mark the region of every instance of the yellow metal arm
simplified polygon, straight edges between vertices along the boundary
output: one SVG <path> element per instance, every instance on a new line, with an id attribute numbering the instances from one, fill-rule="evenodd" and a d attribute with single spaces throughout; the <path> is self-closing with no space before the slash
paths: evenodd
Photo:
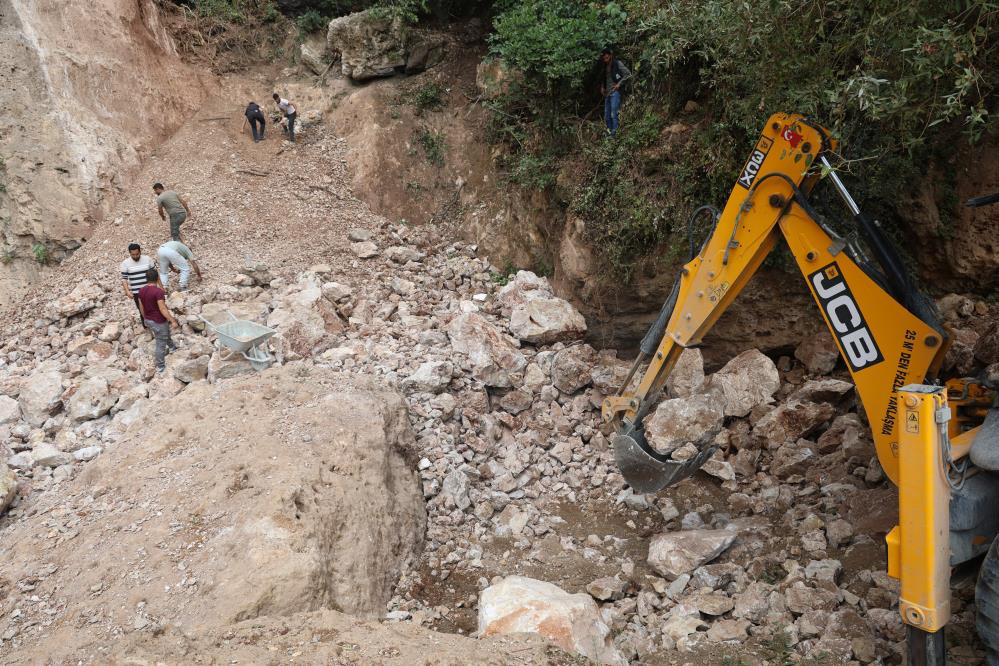
<path id="1" fill-rule="evenodd" d="M 892 296 L 882 280 L 860 264 L 860 254 L 821 225 L 811 212 L 805 197 L 819 176 L 812 166 L 835 146 L 822 129 L 791 113 L 772 116 L 733 190 L 713 232 L 699 254 L 682 268 L 675 304 L 657 348 L 636 387 L 604 401 L 603 416 L 606 422 L 617 422 L 619 435 L 627 435 L 630 448 L 640 447 L 637 458 L 654 464 L 655 454 L 641 436 L 642 420 L 661 395 L 667 377 L 683 348 L 698 344 L 746 285 L 783 235 L 852 375 L 872 428 L 879 459 L 888 477 L 898 483 L 899 388 L 906 384 L 923 382 L 929 370 L 943 357 L 943 335 Z M 840 190 L 854 214 L 860 213 L 847 193 Z"/>

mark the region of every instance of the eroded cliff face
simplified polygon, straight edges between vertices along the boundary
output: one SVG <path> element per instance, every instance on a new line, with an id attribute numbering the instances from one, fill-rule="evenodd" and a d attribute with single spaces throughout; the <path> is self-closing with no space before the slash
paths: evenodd
<path id="1" fill-rule="evenodd" d="M 18 297 L 44 269 L 43 263 L 57 261 L 81 245 L 111 206 L 139 161 L 186 119 L 192 117 L 212 83 L 211 78 L 182 64 L 153 0 L 95 0 L 71 3 L 60 0 L 0 0 L 0 129 L 0 306 Z"/>

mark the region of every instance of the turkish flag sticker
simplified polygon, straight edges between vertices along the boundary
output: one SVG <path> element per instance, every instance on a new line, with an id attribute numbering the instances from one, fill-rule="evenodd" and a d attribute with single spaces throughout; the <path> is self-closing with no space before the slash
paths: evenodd
<path id="1" fill-rule="evenodd" d="M 792 148 L 796 148 L 801 141 L 803 137 L 789 126 L 784 126 L 782 133 L 782 137 L 790 144 Z"/>

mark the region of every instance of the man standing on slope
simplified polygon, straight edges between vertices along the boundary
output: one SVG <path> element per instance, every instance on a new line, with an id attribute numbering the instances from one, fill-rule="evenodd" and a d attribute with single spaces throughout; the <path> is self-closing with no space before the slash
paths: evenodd
<path id="1" fill-rule="evenodd" d="M 170 326 L 179 327 L 178 323 L 169 310 L 165 302 L 165 292 L 156 285 L 158 278 L 156 269 L 150 269 L 147 273 L 147 284 L 138 291 L 140 306 L 146 326 L 152 331 L 156 343 L 155 352 L 155 359 L 158 372 L 163 372 L 165 368 L 165 358 L 169 350 L 177 349 L 170 334 Z"/>
<path id="2" fill-rule="evenodd" d="M 600 91 L 604 98 L 604 117 L 607 128 L 611 136 L 615 136 L 619 126 L 619 112 L 621 104 L 621 84 L 633 75 L 626 66 L 617 59 L 611 48 L 606 48 L 602 51 L 601 58 L 604 68 L 604 76 Z"/>
<path id="3" fill-rule="evenodd" d="M 140 323 L 145 327 L 138 295 L 139 290 L 147 284 L 147 270 L 154 268 L 154 261 L 149 257 L 142 254 L 140 244 L 131 242 L 128 247 L 129 257 L 122 262 L 120 268 L 123 287 L 127 296 L 133 300 L 140 315 Z"/>
<path id="4" fill-rule="evenodd" d="M 179 285 L 180 291 L 186 291 L 192 266 L 200 282 L 202 275 L 199 266 L 188 246 L 178 241 L 168 241 L 158 248 L 157 255 L 160 279 L 164 289 L 169 287 L 169 274 L 171 270 L 180 272 Z"/>
<path id="5" fill-rule="evenodd" d="M 179 197 L 174 190 L 165 190 L 163 184 L 157 182 L 152 186 L 156 196 L 158 215 L 165 221 L 169 215 L 171 238 L 177 241 L 182 241 L 180 226 L 192 216 L 187 202 Z"/>
<path id="6" fill-rule="evenodd" d="M 251 101 L 247 106 L 244 113 L 245 117 L 243 124 L 244 128 L 249 121 L 254 142 L 258 142 L 263 140 L 266 121 L 264 114 L 257 103 Z"/>
<path id="7" fill-rule="evenodd" d="M 297 109 L 288 99 L 281 98 L 279 94 L 275 92 L 273 98 L 279 110 L 284 114 L 287 121 L 287 126 L 286 131 L 291 142 L 295 142 L 294 126 L 297 115 Z"/>

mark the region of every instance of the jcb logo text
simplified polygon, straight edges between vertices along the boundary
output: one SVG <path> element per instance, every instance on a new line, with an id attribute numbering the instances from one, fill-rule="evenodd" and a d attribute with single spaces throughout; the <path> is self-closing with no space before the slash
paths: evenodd
<path id="1" fill-rule="evenodd" d="M 829 323 L 852 370 L 858 371 L 883 361 L 883 357 L 869 328 L 848 286 L 837 265 L 833 263 L 809 275 L 809 279 Z"/>

